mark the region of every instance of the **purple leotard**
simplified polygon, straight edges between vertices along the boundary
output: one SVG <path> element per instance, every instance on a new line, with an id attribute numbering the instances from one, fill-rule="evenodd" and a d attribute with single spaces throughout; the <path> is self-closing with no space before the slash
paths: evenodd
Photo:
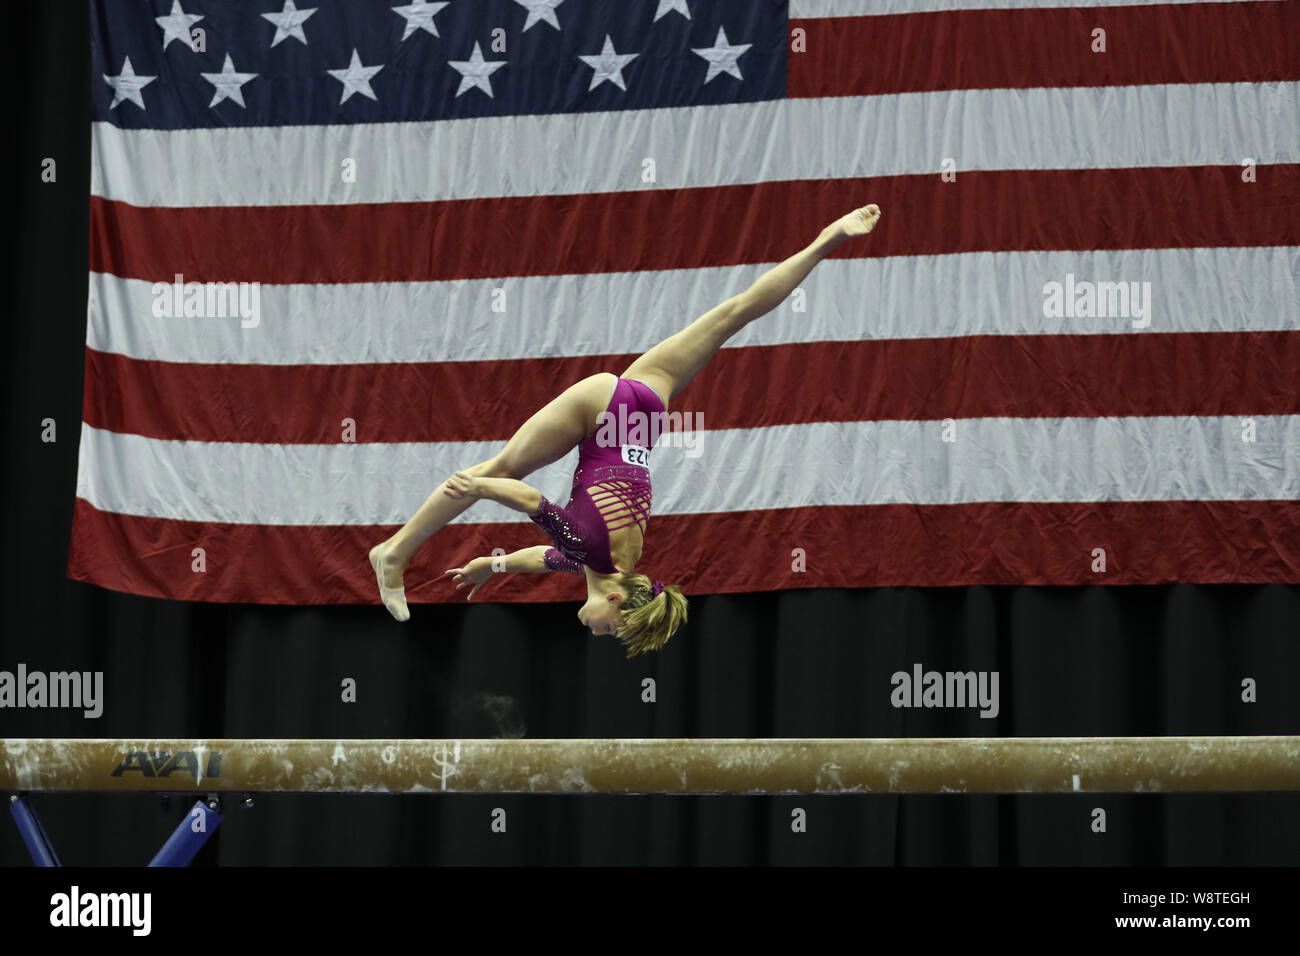
<path id="1" fill-rule="evenodd" d="M 584 565 L 599 573 L 617 573 L 611 553 L 610 532 L 636 524 L 644 534 L 650 511 L 652 496 L 648 459 L 663 423 L 665 407 L 655 391 L 640 381 L 620 378 L 612 394 L 604 424 L 580 443 L 578 464 L 575 470 L 570 501 L 563 509 L 543 497 L 539 509 L 529 517 L 547 532 L 556 545 L 546 552 L 545 562 L 548 569 L 582 574 Z"/>

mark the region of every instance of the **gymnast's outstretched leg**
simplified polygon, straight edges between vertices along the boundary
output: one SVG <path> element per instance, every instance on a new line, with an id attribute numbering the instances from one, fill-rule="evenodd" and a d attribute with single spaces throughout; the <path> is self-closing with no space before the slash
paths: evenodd
<path id="1" fill-rule="evenodd" d="M 880 216 L 879 206 L 872 204 L 855 210 L 826 227 L 810 245 L 766 272 L 745 291 L 725 301 L 697 319 L 685 329 L 666 339 L 645 353 L 622 373 L 622 377 L 640 380 L 656 389 L 669 403 L 712 358 L 725 342 L 748 324 L 769 312 L 782 302 L 823 258 L 845 240 L 871 232 Z"/>
<path id="2" fill-rule="evenodd" d="M 495 457 L 464 470 L 477 477 L 521 478 L 563 457 L 597 427 L 599 415 L 607 406 L 617 379 L 612 373 L 599 373 L 575 383 L 527 420 Z M 409 618 L 402 580 L 403 573 L 418 548 L 434 534 L 473 504 L 474 498 L 454 498 L 444 493 L 445 481 L 428 498 L 412 518 L 390 538 L 370 550 L 369 558 L 377 576 L 381 597 L 392 615 L 400 622 Z"/>

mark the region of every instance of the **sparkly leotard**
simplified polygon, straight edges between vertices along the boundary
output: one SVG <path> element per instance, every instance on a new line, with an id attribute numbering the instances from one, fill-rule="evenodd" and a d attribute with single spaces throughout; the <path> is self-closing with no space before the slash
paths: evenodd
<path id="1" fill-rule="evenodd" d="M 575 470 L 570 501 L 563 509 L 543 497 L 540 507 L 530 518 L 546 531 L 556 545 L 545 553 L 547 569 L 582 573 L 584 565 L 599 573 L 616 573 L 611 552 L 610 532 L 636 524 L 644 534 L 650 511 L 652 496 L 648 457 L 663 425 L 664 406 L 656 393 L 644 383 L 629 379 L 619 379 L 599 428 L 579 445 L 579 462 Z"/>

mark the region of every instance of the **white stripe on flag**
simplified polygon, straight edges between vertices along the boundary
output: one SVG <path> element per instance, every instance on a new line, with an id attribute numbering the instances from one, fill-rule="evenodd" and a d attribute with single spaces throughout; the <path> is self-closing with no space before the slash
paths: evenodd
<path id="1" fill-rule="evenodd" d="M 474 361 L 641 352 L 674 333 L 714 305 L 745 289 L 770 263 L 723 268 L 440 282 L 261 286 L 258 325 L 246 329 L 239 318 L 156 317 L 154 284 L 100 273 L 91 274 L 88 345 L 101 351 L 170 362 L 286 364 L 324 364 Z M 805 313 L 791 313 L 793 299 L 737 335 L 728 347 L 834 341 L 1006 334 L 1139 334 L 1145 332 L 1252 332 L 1296 329 L 1293 304 L 1300 300 L 1300 247 L 1158 249 L 1157 250 L 990 252 L 932 256 L 826 260 L 803 282 Z M 1141 331 L 1125 318 L 1049 318 L 1044 315 L 1044 284 L 1065 281 L 1150 283 L 1149 326 Z M 498 288 L 504 290 L 506 312 L 492 312 Z M 171 283 L 159 289 L 157 299 L 174 298 Z"/>
<path id="2" fill-rule="evenodd" d="M 955 422 L 955 443 L 943 441 L 943 424 L 935 421 L 840 422 L 696 432 L 697 447 L 658 447 L 652 455 L 656 514 L 760 510 L 800 506 L 1173 500 L 1288 500 L 1300 498 L 1300 416 L 1256 417 L 1257 441 L 1244 443 L 1239 417 L 1157 417 L 1037 419 L 966 419 Z M 495 443 L 280 445 L 164 441 L 82 427 L 78 494 L 100 510 L 181 520 L 292 525 L 402 524 L 450 472 L 487 458 L 501 446 Z M 565 502 L 577 452 L 527 479 L 553 500 Z M 486 501 L 458 519 L 462 523 L 525 520 L 499 505 Z"/>
<path id="3" fill-rule="evenodd" d="M 168 131 L 123 129 L 101 122 L 92 124 L 92 194 L 138 206 L 298 205 L 436 201 L 454 199 L 678 189 L 777 181 L 937 173 L 946 156 L 963 170 L 1122 168 L 1152 166 L 1239 165 L 1247 155 L 1260 164 L 1297 161 L 1295 123 L 1300 111 L 1300 83 L 1244 83 L 957 91 L 778 101 L 717 106 L 414 123 L 234 128 Z M 346 157 L 356 160 L 356 181 L 343 183 L 339 163 Z M 642 179 L 645 158 L 655 159 L 656 182 Z"/>

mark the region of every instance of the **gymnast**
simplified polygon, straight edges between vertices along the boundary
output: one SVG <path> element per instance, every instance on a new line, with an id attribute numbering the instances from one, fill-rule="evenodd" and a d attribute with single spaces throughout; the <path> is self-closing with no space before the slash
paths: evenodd
<path id="1" fill-rule="evenodd" d="M 588 599 L 578 611 L 578 620 L 595 634 L 615 635 L 630 657 L 661 648 L 686 618 L 687 601 L 677 585 L 665 585 L 633 570 L 641 556 L 652 499 L 647 457 L 657 431 L 653 429 L 644 446 L 609 441 L 604 422 L 634 420 L 634 414 L 664 422 L 669 404 L 734 334 L 781 303 L 823 258 L 844 241 L 871 232 L 881 214 L 875 204 L 858 208 L 824 228 L 813 243 L 760 276 L 749 289 L 723 302 L 637 359 L 619 376 L 599 372 L 572 385 L 526 421 L 494 458 L 457 472 L 440 485 L 402 528 L 368 552 L 383 603 L 398 622 L 409 618 L 402 576 L 414 553 L 430 537 L 482 497 L 526 514 L 545 531 L 555 546 L 540 545 L 500 557 L 479 557 L 445 572 L 459 590 L 470 585 L 470 600 L 495 570 L 538 573 L 561 570 L 586 576 Z M 560 508 L 520 479 L 568 454 L 577 445 L 580 449 L 569 504 Z"/>

